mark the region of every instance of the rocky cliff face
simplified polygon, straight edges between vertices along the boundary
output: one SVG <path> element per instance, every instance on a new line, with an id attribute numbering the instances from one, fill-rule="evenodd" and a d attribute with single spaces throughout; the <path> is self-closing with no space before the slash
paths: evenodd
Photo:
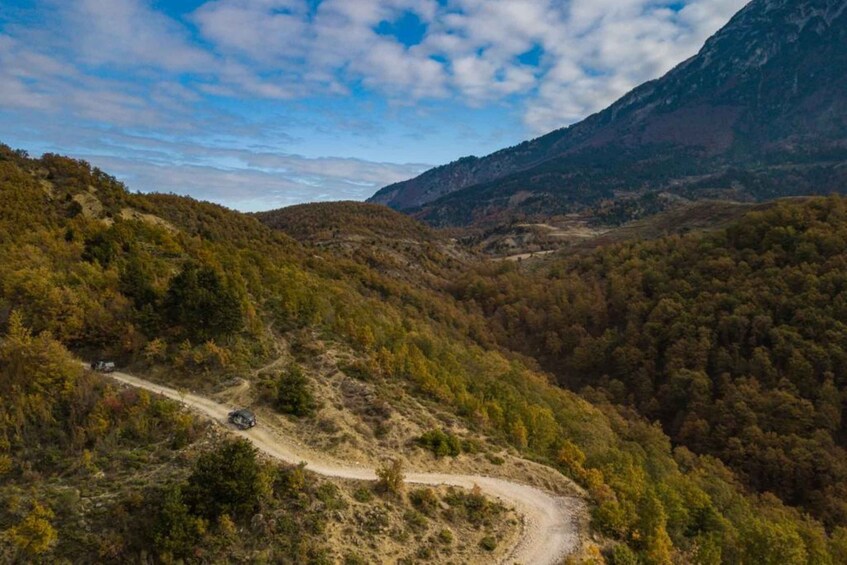
<path id="1" fill-rule="evenodd" d="M 568 211 L 611 198 L 632 197 L 664 190 L 691 197 L 720 195 L 743 199 L 841 190 L 847 187 L 847 112 L 847 0 L 754 0 L 708 41 L 699 53 L 661 78 L 638 87 L 609 108 L 577 124 L 482 158 L 467 158 L 431 170 L 414 179 L 384 188 L 371 199 L 401 210 L 414 211 L 431 222 L 441 224 L 465 224 L 510 212 L 533 213 Z"/>

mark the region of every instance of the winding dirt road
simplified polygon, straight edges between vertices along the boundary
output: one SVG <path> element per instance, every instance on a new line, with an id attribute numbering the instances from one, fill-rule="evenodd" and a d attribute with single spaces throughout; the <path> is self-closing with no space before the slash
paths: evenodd
<path id="1" fill-rule="evenodd" d="M 442 474 L 407 472 L 405 482 L 413 484 L 450 485 L 471 489 L 476 484 L 485 493 L 512 505 L 523 518 L 523 534 L 519 542 L 505 558 L 504 563 L 518 563 L 528 565 L 556 564 L 579 549 L 579 513 L 582 502 L 575 498 L 555 496 L 537 488 L 487 476 Z M 261 451 L 274 458 L 293 464 L 305 462 L 307 469 L 320 475 L 345 479 L 372 481 L 377 479 L 373 469 L 348 465 L 327 460 L 319 453 L 308 451 L 263 425 L 248 431 L 231 430 L 236 434 L 249 440 Z M 126 385 L 147 390 L 180 402 L 192 409 L 220 423 L 226 422 L 230 408 L 207 398 L 165 387 L 125 373 L 114 372 L 106 375 Z"/>

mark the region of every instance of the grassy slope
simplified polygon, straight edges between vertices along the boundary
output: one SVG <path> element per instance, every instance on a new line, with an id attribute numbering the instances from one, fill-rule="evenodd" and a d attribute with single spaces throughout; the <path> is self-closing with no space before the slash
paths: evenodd
<path id="1" fill-rule="evenodd" d="M 34 337 L 21 326 L 19 316 L 0 340 L 0 384 L 4 402 L 0 410 L 2 454 L 0 460 L 0 560 L 4 562 L 147 562 L 147 555 L 167 563 L 179 558 L 193 562 L 254 560 L 283 563 L 375 562 L 385 558 L 477 562 L 495 557 L 508 548 L 518 533 L 515 513 L 483 497 L 446 488 L 412 490 L 405 496 L 379 492 L 374 486 L 350 481 L 326 481 L 300 469 L 250 457 L 229 479 L 238 484 L 252 466 L 258 473 L 252 484 L 252 507 L 245 511 L 206 516 L 188 502 L 186 514 L 173 507 L 174 498 L 188 501 L 192 476 L 204 457 L 225 452 L 232 444 L 221 428 L 198 420 L 175 403 L 132 389 L 120 389 L 102 377 L 84 371 L 65 349 L 46 335 Z M 227 497 L 227 488 L 216 490 L 217 497 Z"/>

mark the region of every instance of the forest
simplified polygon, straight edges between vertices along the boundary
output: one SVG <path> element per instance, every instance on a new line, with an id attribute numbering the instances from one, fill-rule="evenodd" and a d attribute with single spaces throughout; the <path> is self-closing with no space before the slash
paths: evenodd
<path id="1" fill-rule="evenodd" d="M 604 559 L 611 563 L 839 563 L 847 561 L 839 451 L 842 439 L 839 398 L 844 370 L 839 315 L 845 204 L 838 199 L 781 207 L 765 216 L 749 218 L 718 236 L 673 238 L 611 247 L 534 272 L 512 265 L 457 267 L 452 257 L 430 254 L 441 274 L 452 272 L 457 282 L 448 289 L 442 277 L 399 276 L 381 263 L 299 242 L 247 215 L 181 196 L 132 194 L 117 180 L 83 162 L 48 154 L 37 160 L 2 146 L 0 156 L 0 318 L 5 348 L 24 332 L 46 343 L 45 358 L 67 359 L 64 348 L 83 358 L 106 355 L 141 372 L 166 368 L 169 384 L 206 390 L 267 360 L 274 340 L 339 342 L 357 353 L 356 371 L 362 378 L 402 383 L 407 395 L 450 411 L 474 431 L 559 470 L 585 487 Z M 23 482 L 26 470 L 8 466 L 26 446 L 46 445 L 52 433 L 75 433 L 90 451 L 97 439 L 84 440 L 93 421 L 72 425 L 90 402 L 71 394 L 59 402 L 19 387 L 2 389 L 4 411 L 0 426 L 0 471 Z M 217 510 L 207 509 L 192 493 L 190 464 L 163 497 L 192 540 L 203 539 L 205 528 L 228 527 Z M 52 429 L 20 424 L 38 409 L 52 414 Z M 186 427 L 186 442 L 192 442 L 192 424 L 164 421 L 139 442 L 175 425 Z M 30 373 L 30 366 L 13 360 L 0 366 L 5 375 Z M 46 522 L 53 506 L 41 502 L 26 515 Z M 18 521 L 3 515 L 3 539 L 14 539 Z M 441 438 L 427 438 L 439 453 Z M 85 382 L 73 369 L 67 379 Z M 69 451 L 50 456 L 62 462 Z"/>
<path id="2" fill-rule="evenodd" d="M 831 529 L 847 524 L 847 456 L 843 412 L 847 386 L 847 199 L 834 197 L 778 205 L 771 210 L 749 213 L 744 219 L 715 234 L 696 234 L 611 246 L 586 255 L 557 260 L 537 270 L 501 266 L 468 275 L 454 289 L 458 298 L 485 314 L 499 342 L 535 358 L 565 386 L 594 401 L 630 407 L 650 421 L 658 421 L 674 443 L 700 454 L 715 456 L 728 465 L 752 491 L 772 493 L 790 505 L 805 509 Z"/>

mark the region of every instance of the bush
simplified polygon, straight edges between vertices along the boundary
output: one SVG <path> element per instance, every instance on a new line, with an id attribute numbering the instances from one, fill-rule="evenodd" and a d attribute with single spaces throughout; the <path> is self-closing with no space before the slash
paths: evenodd
<path id="1" fill-rule="evenodd" d="M 259 464 L 256 457 L 256 450 L 247 440 L 239 439 L 224 444 L 216 450 L 205 453 L 199 457 L 189 478 L 185 489 L 186 501 L 195 514 L 213 521 L 225 512 L 237 520 L 251 515 L 258 505 L 260 494 L 262 490 Z"/>
<path id="2" fill-rule="evenodd" d="M 300 465 L 287 467 L 278 469 L 274 482 L 273 488 L 275 493 L 282 498 L 295 498 L 304 493 L 307 485 L 307 476 L 305 472 L 305 463 Z"/>
<path id="3" fill-rule="evenodd" d="M 344 565 L 367 565 L 368 561 L 359 555 L 354 553 L 347 553 L 344 558 Z"/>
<path id="4" fill-rule="evenodd" d="M 353 493 L 353 498 L 358 502 L 363 503 L 367 503 L 373 500 L 373 494 L 369 488 L 365 487 L 361 487 L 356 489 Z"/>
<path id="5" fill-rule="evenodd" d="M 47 507 L 35 502 L 32 509 L 21 522 L 9 530 L 9 537 L 22 554 L 30 558 L 34 558 L 47 552 L 58 542 L 58 535 L 52 524 L 54 513 Z"/>
<path id="6" fill-rule="evenodd" d="M 434 491 L 429 488 L 422 488 L 412 491 L 409 495 L 410 501 L 415 508 L 426 515 L 432 515 L 438 507 L 438 499 Z"/>
<path id="7" fill-rule="evenodd" d="M 449 456 L 455 457 L 462 453 L 462 442 L 458 437 L 451 433 L 436 429 L 425 432 L 417 441 L 418 444 L 430 450 L 437 457 Z"/>
<path id="8" fill-rule="evenodd" d="M 367 365 L 361 362 L 358 362 L 350 364 L 342 365 L 339 368 L 347 375 L 358 380 L 367 381 L 372 379 L 371 372 Z"/>
<path id="9" fill-rule="evenodd" d="M 402 461 L 398 459 L 392 459 L 391 463 L 377 469 L 376 474 L 378 478 L 377 482 L 377 486 L 381 491 L 394 494 L 399 494 L 403 488 L 404 475 Z"/>
<path id="10" fill-rule="evenodd" d="M 156 548 L 160 555 L 180 558 L 190 555 L 195 547 L 207 530 L 207 522 L 201 518 L 193 515 L 184 500 L 182 491 L 179 486 L 171 486 L 163 492 L 159 501 L 158 512 L 153 528 L 153 540 Z"/>
<path id="11" fill-rule="evenodd" d="M 499 505 L 490 503 L 481 492 L 478 486 L 475 486 L 469 494 L 465 492 L 457 489 L 451 488 L 443 500 L 453 509 L 458 510 L 471 524 L 478 525 L 485 523 L 502 509 Z"/>
<path id="12" fill-rule="evenodd" d="M 437 539 L 441 544 L 448 545 L 453 544 L 454 536 L 451 530 L 447 529 L 441 529 L 437 535 Z"/>
<path id="13" fill-rule="evenodd" d="M 427 518 L 422 513 L 412 509 L 409 509 L 404 514 L 404 519 L 411 529 L 419 532 L 425 529 L 427 524 Z"/>
<path id="14" fill-rule="evenodd" d="M 492 536 L 486 536 L 481 539 L 479 544 L 481 548 L 485 550 L 490 552 L 495 550 L 497 545 L 496 539 Z"/>
<path id="15" fill-rule="evenodd" d="M 488 461 L 494 465 L 502 465 L 506 462 L 504 458 L 495 454 L 487 453 L 485 456 Z"/>
<path id="16" fill-rule="evenodd" d="M 347 508 L 347 503 L 340 495 L 340 490 L 335 484 L 328 482 L 324 482 L 316 489 L 315 494 L 316 498 L 322 502 L 323 502 L 327 510 L 343 510 Z"/>
<path id="17" fill-rule="evenodd" d="M 277 386 L 276 408 L 284 413 L 298 417 L 304 417 L 313 415 L 316 408 L 316 403 L 313 395 L 308 386 L 308 381 L 300 368 L 296 365 L 291 365 L 280 377 Z"/>
<path id="18" fill-rule="evenodd" d="M 638 565 L 639 561 L 638 557 L 626 544 L 617 544 L 612 550 L 610 556 L 610 561 L 611 565 Z"/>

